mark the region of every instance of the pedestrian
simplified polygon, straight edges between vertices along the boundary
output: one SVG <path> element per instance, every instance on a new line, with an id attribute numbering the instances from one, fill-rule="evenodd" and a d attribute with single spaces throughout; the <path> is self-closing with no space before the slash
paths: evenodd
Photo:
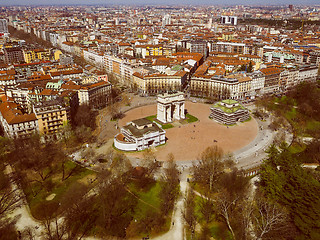
<path id="1" fill-rule="evenodd" d="M 173 227 L 174 226 L 174 222 L 172 222 Z"/>

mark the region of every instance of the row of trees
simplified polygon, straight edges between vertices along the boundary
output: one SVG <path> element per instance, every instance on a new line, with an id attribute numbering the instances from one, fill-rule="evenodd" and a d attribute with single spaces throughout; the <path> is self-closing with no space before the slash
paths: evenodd
<path id="1" fill-rule="evenodd" d="M 36 43 L 43 47 L 51 48 L 52 46 L 52 44 L 48 41 L 46 41 L 38 37 L 33 33 L 27 33 L 22 30 L 18 30 L 13 27 L 9 25 L 8 28 L 10 35 L 19 39 L 23 39 L 29 44 L 34 44 Z"/>
<path id="2" fill-rule="evenodd" d="M 294 225 L 292 224 L 286 209 L 270 199 L 260 187 L 254 191 L 250 183 L 249 178 L 244 177 L 243 173 L 235 168 L 230 157 L 227 161 L 222 161 L 222 150 L 215 146 L 206 149 L 201 155 L 198 162 L 193 168 L 195 186 L 200 186 L 204 193 L 199 197 L 195 195 L 195 191 L 191 189 L 187 192 L 184 202 L 185 208 L 182 214 L 192 238 L 196 237 L 195 231 L 197 223 L 202 224 L 202 230 L 199 239 L 209 239 L 212 235 L 210 228 L 213 221 L 223 222 L 228 231 L 217 233 L 219 238 L 227 238 L 229 233 L 232 239 L 293 239 L 296 233 Z M 279 232 L 285 233 L 279 237 Z M 224 169 L 232 169 L 227 171 Z"/>
<path id="3" fill-rule="evenodd" d="M 262 165 L 260 177 L 260 184 L 261 192 L 267 197 L 269 201 L 277 202 L 286 209 L 289 219 L 292 223 L 295 235 L 290 239 L 320 239 L 320 224 L 318 220 L 320 215 L 320 198 L 318 194 L 320 191 L 320 184 L 317 171 L 311 170 L 310 171 L 306 170 L 301 167 L 302 159 L 297 155 L 292 154 L 284 144 L 279 149 L 272 145 L 269 151 L 269 156 L 264 165 Z"/>
<path id="4" fill-rule="evenodd" d="M 150 95 L 155 95 L 161 93 L 173 91 L 181 91 L 182 89 L 182 88 L 181 84 L 177 83 L 177 82 L 172 84 L 160 83 L 148 81 L 146 83 L 146 93 Z"/>
<path id="5" fill-rule="evenodd" d="M 134 184 L 138 184 L 142 191 L 146 191 L 151 185 L 155 184 L 155 175 L 161 176 L 158 181 L 161 187 L 159 194 L 160 208 L 153 212 L 147 212 L 142 220 L 136 223 L 133 217 L 139 200 L 128 188 L 132 181 L 132 172 L 134 168 L 124 154 L 111 150 L 98 157 L 104 159 L 104 167 L 96 175 L 95 184 L 88 184 L 75 181 L 64 190 L 65 191 L 58 199 L 50 200 L 43 199 L 34 206 L 32 211 L 41 222 L 44 230 L 45 239 L 55 240 L 60 239 L 81 239 L 85 236 L 89 235 L 106 236 L 111 235 L 121 238 L 138 235 L 142 232 L 150 233 L 164 230 L 169 213 L 173 210 L 174 202 L 179 193 L 179 174 L 173 156 L 169 155 L 169 164 L 160 175 L 159 171 L 159 165 L 152 152 L 146 151 L 143 164 L 144 174 L 138 178 Z M 25 191 L 28 202 L 32 197 L 42 199 L 43 192 L 50 194 L 57 185 L 68 181 L 74 176 L 81 174 L 83 168 L 78 165 L 68 165 L 68 158 L 59 144 L 51 143 L 42 144 L 39 138 L 35 137 L 23 143 L 4 139 L 0 142 L 1 146 L 0 197 L 0 219 L 1 225 L 0 230 L 1 236 L 13 235 L 12 239 L 16 239 L 18 234 L 15 230 L 14 219 L 7 220 L 8 214 L 20 204 L 22 196 L 18 188 L 12 188 L 11 175 L 5 174 L 3 162 L 10 163 L 14 170 L 15 182 Z M 24 239 L 35 239 L 35 229 L 30 228 L 20 233 Z"/>
<path id="6" fill-rule="evenodd" d="M 190 92 L 192 96 L 204 97 L 214 101 L 226 99 L 230 98 L 230 91 L 228 88 L 224 87 L 223 88 L 205 85 L 191 84 L 190 88 Z"/>

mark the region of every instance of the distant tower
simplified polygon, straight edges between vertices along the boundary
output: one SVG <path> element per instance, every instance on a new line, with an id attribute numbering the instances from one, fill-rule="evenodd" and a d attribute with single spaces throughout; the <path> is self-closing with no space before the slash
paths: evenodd
<path id="1" fill-rule="evenodd" d="M 212 28 L 212 18 L 210 18 L 208 24 L 207 23 L 207 28 L 210 29 Z"/>
<path id="2" fill-rule="evenodd" d="M 236 25 L 237 25 L 237 17 L 235 16 L 221 16 L 221 24 Z"/>
<path id="3" fill-rule="evenodd" d="M 165 27 L 166 25 L 170 25 L 171 23 L 171 16 L 168 14 L 167 14 L 163 17 L 162 22 L 162 26 Z"/>
<path id="4" fill-rule="evenodd" d="M 289 10 L 292 11 L 294 10 L 294 8 L 292 4 L 289 5 Z"/>
<path id="5" fill-rule="evenodd" d="M 0 33 L 8 33 L 8 24 L 6 19 L 0 19 Z"/>

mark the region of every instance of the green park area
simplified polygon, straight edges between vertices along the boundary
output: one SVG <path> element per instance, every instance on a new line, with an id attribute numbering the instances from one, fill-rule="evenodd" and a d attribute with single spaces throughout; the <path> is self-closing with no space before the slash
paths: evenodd
<path id="1" fill-rule="evenodd" d="M 256 101 L 258 115 L 263 114 L 265 110 L 271 114 L 272 122 L 270 125 L 271 129 L 276 130 L 284 129 L 292 131 L 295 139 L 289 149 L 293 153 L 298 153 L 308 149 L 307 142 L 303 139 L 309 138 L 310 140 L 319 138 L 320 128 L 320 90 L 315 83 L 302 83 L 285 95 L 280 97 L 266 96 Z"/>
<path id="2" fill-rule="evenodd" d="M 49 176 L 42 182 L 37 181 L 32 179 L 32 178 L 24 180 L 30 182 L 25 185 L 23 189 L 30 208 L 31 214 L 37 219 L 43 219 L 43 209 L 49 205 L 53 208 L 56 208 L 52 210 L 57 210 L 61 201 L 65 198 L 67 198 L 71 188 L 75 185 L 79 185 L 81 184 L 86 185 L 91 188 L 91 180 L 95 179 L 96 175 L 93 171 L 80 166 L 75 163 L 71 161 L 66 161 L 64 168 L 64 170 L 60 168 L 56 169 L 54 173 Z M 63 171 L 65 171 L 66 176 L 63 176 Z M 45 171 L 49 172 L 49 169 L 45 170 Z"/>

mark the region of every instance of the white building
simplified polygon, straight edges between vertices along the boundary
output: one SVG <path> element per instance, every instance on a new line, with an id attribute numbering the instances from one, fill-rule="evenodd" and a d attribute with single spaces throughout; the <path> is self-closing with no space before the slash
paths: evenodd
<path id="1" fill-rule="evenodd" d="M 8 29 L 8 23 L 6 19 L 0 19 L 0 33 L 8 33 L 9 32 Z"/>
<path id="2" fill-rule="evenodd" d="M 19 109 L 19 105 L 15 103 L 11 102 L 2 102 L 0 105 L 0 121 L 4 130 L 5 134 L 8 138 L 26 138 L 30 136 L 35 133 L 39 133 L 38 121 L 34 113 L 30 114 L 23 114 Z"/>
<path id="3" fill-rule="evenodd" d="M 316 81 L 318 74 L 318 67 L 315 65 L 303 65 L 299 67 L 299 72 L 298 76 L 299 82 L 303 82 L 305 81 L 312 82 Z"/>
<path id="4" fill-rule="evenodd" d="M 115 136 L 114 141 L 114 145 L 117 149 L 125 151 L 138 151 L 146 149 L 150 147 L 154 147 L 165 143 L 165 131 L 155 123 L 149 120 L 142 118 L 143 119 L 138 119 L 131 122 L 122 128 L 120 133 Z"/>
<path id="5" fill-rule="evenodd" d="M 175 120 L 185 119 L 185 102 L 184 93 L 182 92 L 178 92 L 176 93 L 170 94 L 166 93 L 158 95 L 157 102 L 157 118 L 160 122 L 165 123 L 171 122 Z"/>
<path id="6" fill-rule="evenodd" d="M 235 16 L 221 16 L 221 24 L 224 24 L 237 25 L 237 17 Z"/>

